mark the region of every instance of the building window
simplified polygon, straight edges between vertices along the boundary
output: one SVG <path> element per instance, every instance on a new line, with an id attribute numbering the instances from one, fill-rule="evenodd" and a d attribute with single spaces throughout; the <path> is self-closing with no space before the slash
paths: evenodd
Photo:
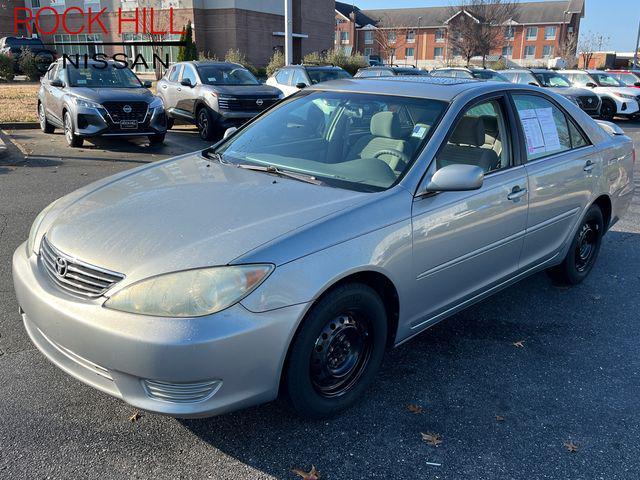
<path id="1" fill-rule="evenodd" d="M 574 27 L 572 26 L 568 26 L 567 29 L 567 31 L 569 34 L 574 33 Z"/>
<path id="2" fill-rule="evenodd" d="M 445 38 L 445 30 L 443 29 L 437 29 L 435 33 L 435 41 L 438 43 L 444 42 Z"/>
<path id="3" fill-rule="evenodd" d="M 504 35 L 505 39 L 509 40 L 513 40 L 515 36 L 515 29 L 513 26 L 509 26 L 504 29 Z"/>
<path id="4" fill-rule="evenodd" d="M 536 49 L 534 45 L 526 45 L 524 51 L 525 58 L 535 58 L 535 51 Z"/>
<path id="5" fill-rule="evenodd" d="M 341 43 L 346 44 L 344 43 L 349 43 L 349 32 L 347 31 L 341 31 L 340 34 Z"/>
<path id="6" fill-rule="evenodd" d="M 364 54 L 366 57 L 370 57 L 373 53 L 373 48 L 371 47 L 366 47 L 364 50 Z"/>
<path id="7" fill-rule="evenodd" d="M 337 44 L 339 41 L 339 36 L 340 32 L 339 31 L 335 31 L 334 39 L 334 43 Z"/>
<path id="8" fill-rule="evenodd" d="M 538 35 L 538 27 L 528 27 L 527 29 L 526 36 L 527 40 L 536 40 Z"/>
<path id="9" fill-rule="evenodd" d="M 511 46 L 504 46 L 502 49 L 502 56 L 508 58 L 512 57 L 513 53 L 513 47 Z"/>
<path id="10" fill-rule="evenodd" d="M 50 0 L 49 5 L 53 7 L 64 7 L 65 5 L 65 0 Z"/>
<path id="11" fill-rule="evenodd" d="M 396 32 L 391 31 L 387 33 L 387 39 L 389 43 L 395 43 L 396 41 Z"/>
<path id="12" fill-rule="evenodd" d="M 97 53 L 105 53 L 102 45 L 103 39 L 102 34 L 92 34 L 88 35 L 84 34 L 75 35 L 63 34 L 56 34 L 54 37 L 54 43 L 79 43 L 76 45 L 56 45 L 55 48 L 57 52 L 61 55 L 65 54 L 75 61 L 75 55 L 83 56 L 85 54 L 91 56 Z"/>
<path id="13" fill-rule="evenodd" d="M 556 37 L 556 28 L 555 26 L 545 27 L 545 40 L 554 40 Z"/>
<path id="14" fill-rule="evenodd" d="M 374 40 L 374 32 L 370 30 L 364 32 L 364 43 L 367 44 L 373 44 Z"/>
<path id="15" fill-rule="evenodd" d="M 443 47 L 435 47 L 434 50 L 434 58 L 437 59 L 442 59 L 443 57 Z"/>
<path id="16" fill-rule="evenodd" d="M 40 8 L 40 0 L 31 0 L 31 4 L 33 10 L 34 9 Z"/>
<path id="17" fill-rule="evenodd" d="M 554 49 L 552 45 L 545 45 L 543 48 L 543 57 L 545 58 L 549 58 L 553 56 L 553 53 Z"/>
<path id="18" fill-rule="evenodd" d="M 412 47 L 410 47 L 405 49 L 405 57 L 414 57 L 414 48 Z"/>
<path id="19" fill-rule="evenodd" d="M 414 43 L 415 41 L 415 32 L 412 30 L 411 30 L 407 32 L 406 39 L 407 43 Z"/>

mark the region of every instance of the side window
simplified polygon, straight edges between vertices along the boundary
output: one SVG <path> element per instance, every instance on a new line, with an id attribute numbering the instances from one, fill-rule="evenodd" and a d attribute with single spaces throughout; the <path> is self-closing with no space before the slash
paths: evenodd
<path id="1" fill-rule="evenodd" d="M 176 65 L 172 67 L 172 70 L 168 77 L 169 81 L 174 82 L 174 83 L 178 82 L 179 75 L 182 68 L 182 65 Z"/>
<path id="2" fill-rule="evenodd" d="M 361 72 L 359 76 L 363 78 L 367 78 L 376 77 L 378 76 L 378 71 L 376 70 L 365 70 Z"/>
<path id="3" fill-rule="evenodd" d="M 578 148 L 590 145 L 590 143 L 578 129 L 573 123 L 572 121 L 568 121 L 569 128 L 571 139 L 572 148 Z"/>
<path id="4" fill-rule="evenodd" d="M 284 85 L 288 85 L 290 84 L 291 74 L 292 73 L 291 69 L 283 69 L 276 73 L 276 80 L 279 84 Z"/>
<path id="5" fill-rule="evenodd" d="M 480 166 L 486 174 L 503 168 L 507 168 L 510 164 L 510 152 L 504 111 L 500 100 L 494 99 L 473 106 L 461 117 L 449 137 L 445 146 L 438 154 L 436 161 L 436 169 L 452 164 L 463 164 Z"/>
<path id="6" fill-rule="evenodd" d="M 295 86 L 299 83 L 303 83 L 309 86 L 309 82 L 303 70 L 301 69 L 295 69 L 293 72 L 292 78 L 291 85 Z"/>
<path id="7" fill-rule="evenodd" d="M 58 67 L 58 65 L 54 63 L 54 64 L 51 65 L 47 73 L 46 78 L 50 81 L 56 78 L 56 70 Z"/>
<path id="8" fill-rule="evenodd" d="M 58 79 L 66 84 L 65 75 L 65 68 L 59 65 L 55 75 Z"/>
<path id="9" fill-rule="evenodd" d="M 519 95 L 515 94 L 514 99 L 518 114 L 525 136 L 527 157 L 529 161 L 566 151 L 571 149 L 571 138 L 567 121 L 564 113 L 551 102 L 539 96 L 529 95 Z"/>
<path id="10" fill-rule="evenodd" d="M 196 85 L 197 81 L 197 77 L 195 72 L 192 66 L 190 65 L 185 65 L 183 69 L 182 80 L 188 79 L 190 80 L 192 85 Z"/>

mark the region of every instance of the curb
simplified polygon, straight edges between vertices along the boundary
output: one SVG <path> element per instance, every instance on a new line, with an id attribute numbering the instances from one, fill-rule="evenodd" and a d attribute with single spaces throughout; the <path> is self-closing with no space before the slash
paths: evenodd
<path id="1" fill-rule="evenodd" d="M 0 139 L 0 157 L 2 157 L 7 152 L 7 148 L 5 143 L 3 139 L 1 137 Z"/>
<path id="2" fill-rule="evenodd" d="M 35 129 L 40 128 L 39 122 L 7 122 L 0 124 L 0 129 L 7 130 L 14 130 Z"/>

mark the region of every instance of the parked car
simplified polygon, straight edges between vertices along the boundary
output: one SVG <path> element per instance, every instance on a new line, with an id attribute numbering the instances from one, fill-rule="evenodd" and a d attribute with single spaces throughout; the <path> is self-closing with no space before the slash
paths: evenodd
<path id="1" fill-rule="evenodd" d="M 605 72 L 615 78 L 626 86 L 636 88 L 640 88 L 640 70 L 608 70 Z"/>
<path id="2" fill-rule="evenodd" d="M 16 37 L 12 36 L 0 38 L 0 54 L 6 55 L 14 59 L 14 67 L 15 73 L 19 74 L 23 73 L 20 68 L 20 60 L 23 48 L 27 48 L 31 50 L 34 55 L 37 67 L 41 74 L 46 73 L 49 67 L 55 60 L 57 56 L 56 52 L 46 48 L 40 38 Z"/>
<path id="3" fill-rule="evenodd" d="M 498 72 L 494 70 L 484 68 L 450 67 L 436 68 L 430 72 L 430 75 L 436 77 L 450 77 L 459 78 L 489 80 L 508 82 L 510 81 L 504 77 Z"/>
<path id="4" fill-rule="evenodd" d="M 572 87 L 570 82 L 567 78 L 555 71 L 546 69 L 513 69 L 500 71 L 500 74 L 513 83 L 525 84 L 541 87 L 563 96 L 576 104 L 591 116 L 598 116 L 600 112 L 601 101 L 599 96 L 588 89 Z"/>
<path id="5" fill-rule="evenodd" d="M 72 147 L 82 147 L 85 138 L 94 137 L 148 137 L 150 144 L 159 144 L 164 142 L 166 131 L 166 116 L 161 99 L 150 92 L 151 82 L 143 82 L 127 67 L 113 61 L 79 63 L 77 67 L 70 62 L 61 59 L 52 65 L 46 75 L 42 77 L 38 95 L 38 115 L 41 128 L 44 133 L 53 133 L 56 128 L 63 129 L 67 143 Z"/>
<path id="6" fill-rule="evenodd" d="M 582 88 L 586 87 L 590 89 L 601 97 L 602 103 L 600 113 L 600 117 L 607 120 L 611 120 L 615 116 L 631 118 L 635 117 L 640 111 L 640 95 L 636 89 L 627 87 L 621 82 L 604 71 L 594 70 L 563 70 L 558 72 L 569 79 L 573 86 Z"/>
<path id="7" fill-rule="evenodd" d="M 384 65 L 379 66 L 374 66 L 366 68 L 362 68 L 357 71 L 355 75 L 356 78 L 382 77 L 397 76 L 416 76 L 423 75 L 428 76 L 429 74 L 427 71 L 419 69 L 414 66 Z"/>
<path id="8" fill-rule="evenodd" d="M 169 129 L 177 119 L 195 124 L 201 138 L 208 141 L 220 137 L 226 128 L 241 125 L 278 101 L 282 96 L 277 89 L 260 83 L 251 72 L 241 65 L 227 62 L 201 61 L 175 63 L 158 83 L 157 91 L 165 106 L 169 120 Z"/>
<path id="9" fill-rule="evenodd" d="M 306 87 L 327 81 L 352 77 L 349 73 L 340 67 L 327 65 L 315 65 L 303 64 L 301 65 L 292 65 L 283 67 L 277 70 L 272 76 L 267 79 L 266 84 L 277 88 L 282 92 L 284 96 L 289 96 Z"/>
<path id="10" fill-rule="evenodd" d="M 25 327 L 34 344 L 63 371 L 140 409 L 181 417 L 214 415 L 272 400 L 282 392 L 301 415 L 314 418 L 332 415 L 355 403 L 372 383 L 387 347 L 398 345 L 458 311 L 538 271 L 548 269 L 556 280 L 572 286 L 586 279 L 595 264 L 604 235 L 627 210 L 633 197 L 634 144 L 614 123 L 599 124 L 566 99 L 527 85 L 422 77 L 395 77 L 387 79 L 347 79 L 317 84 L 285 100 L 204 151 L 149 164 L 100 180 L 54 202 L 36 217 L 27 239 L 13 255 L 13 280 Z M 56 396 L 53 376 L 42 388 Z"/>

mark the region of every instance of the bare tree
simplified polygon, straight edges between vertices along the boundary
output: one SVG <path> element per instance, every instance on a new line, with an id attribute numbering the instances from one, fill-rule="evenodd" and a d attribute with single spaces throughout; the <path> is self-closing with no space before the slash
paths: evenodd
<path id="1" fill-rule="evenodd" d="M 583 68 L 590 68 L 589 65 L 594 56 L 595 53 L 603 50 L 609 44 L 609 37 L 589 31 L 580 41 L 578 46 L 583 63 Z"/>
<path id="2" fill-rule="evenodd" d="M 577 67 L 577 56 L 578 36 L 574 33 L 568 33 L 559 45 L 558 51 L 558 55 L 564 62 L 565 68 L 571 69 Z"/>
<path id="3" fill-rule="evenodd" d="M 468 64 L 471 58 L 476 55 L 482 56 L 484 67 L 487 55 L 502 45 L 504 41 L 504 27 L 509 20 L 513 19 L 518 10 L 518 0 L 463 0 L 461 5 L 451 8 L 450 34 L 453 47 L 462 53 Z"/>
<path id="4" fill-rule="evenodd" d="M 396 50 L 399 44 L 399 36 L 407 33 L 407 26 L 394 24 L 390 17 L 386 16 L 378 20 L 378 28 L 376 28 L 374 35 L 374 41 L 377 46 L 382 58 L 388 59 L 389 63 L 392 64 L 394 59 Z"/>

